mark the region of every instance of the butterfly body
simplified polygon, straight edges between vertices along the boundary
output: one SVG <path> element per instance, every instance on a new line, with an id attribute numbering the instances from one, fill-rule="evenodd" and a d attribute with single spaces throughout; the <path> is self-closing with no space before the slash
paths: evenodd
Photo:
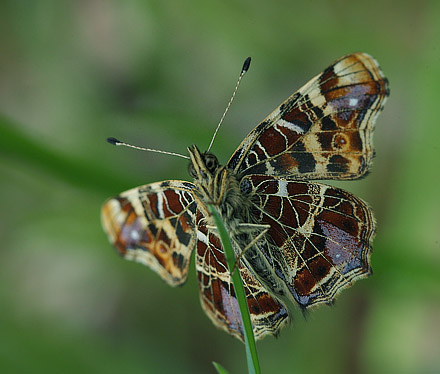
<path id="1" fill-rule="evenodd" d="M 107 201 L 102 209 L 102 222 L 111 242 L 124 258 L 143 263 L 155 271 L 171 286 L 183 285 L 187 277 L 191 254 L 195 251 L 195 261 L 202 307 L 215 325 L 243 340 L 241 317 L 218 233 L 207 209 L 208 204 L 214 205 L 220 214 L 231 238 L 243 282 L 256 338 L 276 334 L 290 319 L 292 302 L 304 309 L 323 303 L 332 303 L 337 294 L 356 280 L 370 275 L 371 242 L 375 232 L 375 222 L 371 210 L 365 202 L 346 191 L 313 181 L 317 179 L 347 180 L 361 178 L 371 166 L 373 154 L 372 137 L 375 121 L 389 93 L 388 84 L 374 59 L 367 54 L 357 53 L 341 58 L 293 94 L 246 137 L 224 167 L 211 152 L 202 153 L 195 145 L 187 148 L 191 161 L 189 170 L 194 182 L 170 181 L 154 183 L 133 189 Z"/>

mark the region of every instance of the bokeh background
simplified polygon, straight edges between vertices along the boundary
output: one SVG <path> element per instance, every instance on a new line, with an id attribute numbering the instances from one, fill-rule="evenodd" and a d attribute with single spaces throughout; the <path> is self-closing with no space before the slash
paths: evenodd
<path id="1" fill-rule="evenodd" d="M 246 134 L 296 89 L 340 56 L 360 50 L 374 55 L 390 81 L 391 96 L 376 126 L 375 141 L 377 155 L 371 174 L 364 180 L 337 184 L 370 202 L 379 223 L 372 261 L 374 276 L 343 292 L 334 307 L 320 307 L 304 318 L 299 310 L 294 315 L 293 327 L 285 329 L 278 339 L 267 337 L 258 346 L 263 373 L 440 373 L 440 197 L 440 123 L 438 112 L 440 97 L 440 1 L 255 1 L 196 1 L 126 0 L 40 1 L 2 0 L 0 4 L 0 267 L 0 373 L 213 373 L 213 359 L 237 374 L 247 370 L 243 344 L 214 328 L 200 307 L 193 265 L 186 286 L 173 290 L 148 268 L 118 258 L 100 227 L 100 206 L 105 199 L 138 185 L 166 179 L 188 179 L 187 162 L 178 158 L 113 147 L 104 142 L 109 135 L 140 145 L 184 153 L 193 142 L 205 148 L 230 97 L 244 58 L 251 55 L 254 60 L 212 149 L 224 164 Z"/>

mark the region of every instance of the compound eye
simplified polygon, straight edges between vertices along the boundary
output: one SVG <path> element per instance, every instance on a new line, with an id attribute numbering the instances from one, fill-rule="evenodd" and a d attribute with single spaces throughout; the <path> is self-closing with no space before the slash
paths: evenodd
<path id="1" fill-rule="evenodd" d="M 193 164 L 191 162 L 188 166 L 188 171 L 191 177 L 193 178 L 197 178 L 197 175 L 196 170 Z"/>
<path id="2" fill-rule="evenodd" d="M 204 160 L 206 168 L 211 172 L 215 171 L 218 165 L 218 161 L 216 157 L 215 156 L 211 154 L 208 154 L 206 155 Z"/>

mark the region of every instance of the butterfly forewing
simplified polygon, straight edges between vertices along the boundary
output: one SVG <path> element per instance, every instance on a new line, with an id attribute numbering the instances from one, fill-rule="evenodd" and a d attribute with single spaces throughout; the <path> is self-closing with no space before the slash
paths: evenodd
<path id="1" fill-rule="evenodd" d="M 374 220 L 371 212 L 366 203 L 344 190 L 313 182 L 295 182 L 268 176 L 247 176 L 254 192 L 252 212 L 255 220 L 261 223 L 270 225 L 266 241 L 261 241 L 258 246 L 265 256 L 273 259 L 272 265 L 286 284 L 295 301 L 304 308 L 320 302 L 330 303 L 338 292 L 356 278 L 367 276 L 371 273 L 370 265 L 371 241 L 374 234 Z"/>
<path id="2" fill-rule="evenodd" d="M 129 190 L 114 198 L 107 200 L 102 209 L 102 223 L 110 241 L 124 258 L 142 263 L 156 272 L 168 283 L 174 287 L 185 282 L 187 277 L 191 254 L 196 242 L 195 217 L 197 205 L 192 192 L 194 185 L 188 182 L 180 181 L 165 181 L 167 182 L 154 183 Z"/>
<path id="3" fill-rule="evenodd" d="M 371 165 L 373 155 L 372 136 L 375 120 L 383 106 L 389 91 L 387 82 L 374 59 L 367 54 L 357 53 L 341 58 L 305 85 L 290 97 L 247 136 L 229 161 L 228 166 L 240 175 L 258 174 L 275 175 L 297 180 L 322 179 L 355 179 L 361 177 Z"/>

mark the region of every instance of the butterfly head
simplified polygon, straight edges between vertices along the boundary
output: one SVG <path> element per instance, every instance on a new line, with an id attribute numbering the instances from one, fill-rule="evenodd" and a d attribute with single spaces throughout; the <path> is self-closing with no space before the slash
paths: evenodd
<path id="1" fill-rule="evenodd" d="M 201 153 L 197 146 L 193 145 L 194 146 L 188 147 L 188 151 L 190 156 L 191 162 L 188 168 L 190 176 L 197 180 L 204 180 L 213 178 L 220 166 L 217 158 L 213 153 L 207 152 Z"/>
<path id="2" fill-rule="evenodd" d="M 188 148 L 191 161 L 189 168 L 189 173 L 194 179 L 194 183 L 197 188 L 193 190 L 205 203 L 212 204 L 221 206 L 223 215 L 228 218 L 241 209 L 245 203 L 242 196 L 237 178 L 226 167 L 219 164 L 217 157 L 208 151 L 203 153 L 194 145 Z"/>

